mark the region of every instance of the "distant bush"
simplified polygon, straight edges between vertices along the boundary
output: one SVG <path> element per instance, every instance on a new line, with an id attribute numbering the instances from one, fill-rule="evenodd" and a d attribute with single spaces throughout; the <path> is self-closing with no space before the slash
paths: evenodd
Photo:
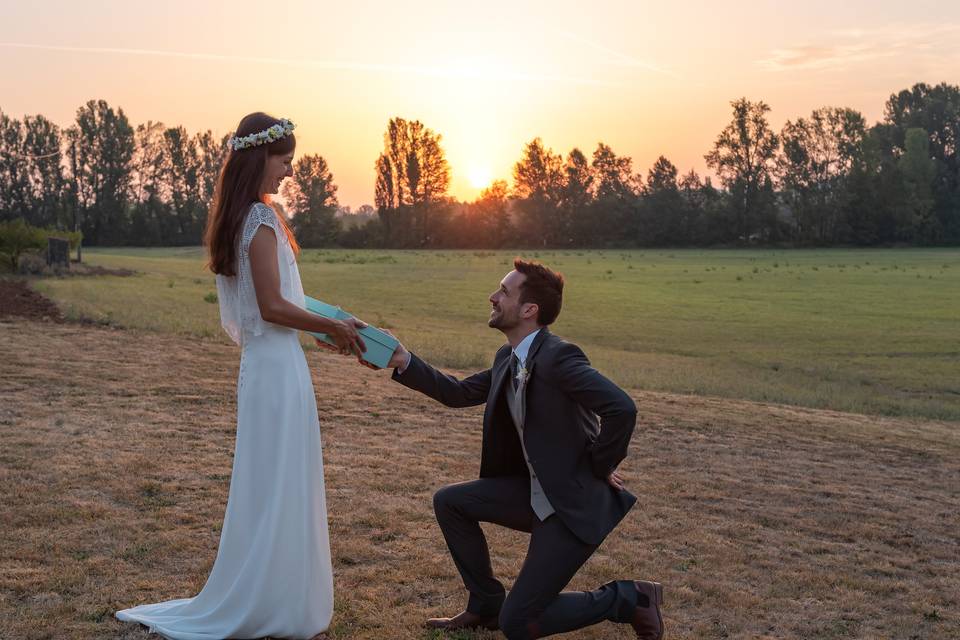
<path id="1" fill-rule="evenodd" d="M 71 251 L 77 248 L 82 237 L 81 232 L 72 232 L 36 227 L 29 225 L 21 218 L 6 222 L 0 222 L 0 254 L 5 260 L 13 272 L 21 272 L 21 266 L 28 267 L 26 273 L 38 273 L 43 270 L 42 266 L 37 266 L 37 262 L 46 263 L 43 254 L 47 247 L 48 238 L 52 237 L 66 239 L 70 244 Z M 21 265 L 21 256 L 26 253 L 35 253 L 40 255 L 39 260 L 31 258 L 29 265 Z"/>
<path id="2" fill-rule="evenodd" d="M 12 271 L 16 272 L 21 254 L 31 250 L 40 250 L 46 248 L 46 236 L 41 229 L 29 225 L 22 219 L 18 219 L 0 224 L 0 254 L 6 256 Z"/>
<path id="3" fill-rule="evenodd" d="M 49 268 L 42 252 L 30 251 L 21 255 L 17 263 L 15 272 L 21 275 L 59 275 L 59 271 L 55 271 Z"/>

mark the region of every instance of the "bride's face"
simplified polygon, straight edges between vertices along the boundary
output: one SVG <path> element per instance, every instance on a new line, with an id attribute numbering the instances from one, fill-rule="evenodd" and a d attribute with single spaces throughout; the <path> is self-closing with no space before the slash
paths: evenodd
<path id="1" fill-rule="evenodd" d="M 266 194 L 278 194 L 280 185 L 284 178 L 293 176 L 292 165 L 294 154 L 292 150 L 290 153 L 279 155 L 268 155 L 264 170 L 263 182 L 261 186 L 261 193 Z"/>

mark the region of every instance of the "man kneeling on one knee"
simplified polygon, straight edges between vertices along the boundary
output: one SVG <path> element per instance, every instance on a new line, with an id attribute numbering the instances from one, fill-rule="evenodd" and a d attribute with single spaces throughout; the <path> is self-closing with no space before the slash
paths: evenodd
<path id="1" fill-rule="evenodd" d="M 662 585 L 650 581 L 616 580 L 591 591 L 561 591 L 636 501 L 615 469 L 625 457 L 636 420 L 636 403 L 622 390 L 592 367 L 581 349 L 548 331 L 560 311 L 564 278 L 541 264 L 518 259 L 489 298 L 492 307 L 488 324 L 504 333 L 508 342 L 497 351 L 490 368 L 462 379 L 442 373 L 400 345 L 392 358 L 393 379 L 448 406 L 463 407 L 485 404 L 480 479 L 444 487 L 433 497 L 436 516 L 451 555 L 469 593 L 465 610 L 454 617 L 427 620 L 432 628 L 500 628 L 510 640 L 537 638 L 580 628 L 606 620 L 631 625 L 640 639 L 663 639 Z M 493 574 L 487 543 L 479 522 L 489 522 L 531 534 L 527 556 L 509 594 Z"/>

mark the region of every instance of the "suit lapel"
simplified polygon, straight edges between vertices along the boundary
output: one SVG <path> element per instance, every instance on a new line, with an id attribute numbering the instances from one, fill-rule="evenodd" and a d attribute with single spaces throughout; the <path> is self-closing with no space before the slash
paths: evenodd
<path id="1" fill-rule="evenodd" d="M 516 408 L 520 425 L 525 427 L 526 402 L 526 398 L 529 381 L 532 376 L 536 363 L 535 359 L 540 347 L 550 334 L 547 328 L 543 327 L 536 336 L 528 352 L 525 364 L 527 374 L 525 380 L 518 388 L 516 396 Z M 508 389 L 508 393 L 512 390 Z"/>
<path id="2" fill-rule="evenodd" d="M 533 368 L 534 359 L 543 343 L 547 338 L 551 335 L 547 327 L 543 327 L 536 336 L 528 352 L 526 362 L 526 367 L 529 372 Z"/>
<path id="3" fill-rule="evenodd" d="M 488 397 L 488 404 L 492 398 L 495 402 L 498 397 L 499 398 L 506 380 L 509 375 L 509 365 L 512 352 L 508 350 L 507 356 L 494 366 L 492 384 L 490 394 Z M 513 391 L 511 386 L 510 391 Z"/>
<path id="4" fill-rule="evenodd" d="M 498 362 L 494 364 L 490 391 L 488 397 L 487 407 L 492 411 L 497 402 L 501 400 L 507 402 L 506 398 L 500 394 L 507 393 L 514 393 L 512 385 L 508 384 L 510 360 L 513 356 L 512 350 L 508 350 L 503 358 Z M 536 356 L 540 347 L 550 334 L 549 330 L 544 326 L 534 339 L 527 356 L 526 365 L 528 380 L 534 369 Z M 522 424 L 525 417 L 526 397 L 526 384 L 523 385 L 522 392 L 514 395 L 519 413 L 520 423 Z M 511 412 L 508 406 L 508 414 Z"/>

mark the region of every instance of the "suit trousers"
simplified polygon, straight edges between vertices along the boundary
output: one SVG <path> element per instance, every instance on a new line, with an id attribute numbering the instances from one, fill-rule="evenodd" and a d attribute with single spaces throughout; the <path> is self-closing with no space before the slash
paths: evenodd
<path id="1" fill-rule="evenodd" d="M 467 611 L 486 617 L 498 617 L 501 630 L 509 640 L 525 640 L 578 629 L 605 620 L 628 622 L 637 606 L 637 592 L 632 581 L 624 580 L 610 582 L 592 591 L 561 592 L 598 546 L 583 542 L 568 529 L 555 513 L 541 522 L 530 505 L 530 478 L 518 477 L 485 478 L 442 487 L 434 496 L 434 507 L 439 524 L 452 557 L 469 593 Z M 488 522 L 531 534 L 526 558 L 510 592 L 506 594 L 503 584 L 493 576 L 487 543 L 479 522 Z"/>

